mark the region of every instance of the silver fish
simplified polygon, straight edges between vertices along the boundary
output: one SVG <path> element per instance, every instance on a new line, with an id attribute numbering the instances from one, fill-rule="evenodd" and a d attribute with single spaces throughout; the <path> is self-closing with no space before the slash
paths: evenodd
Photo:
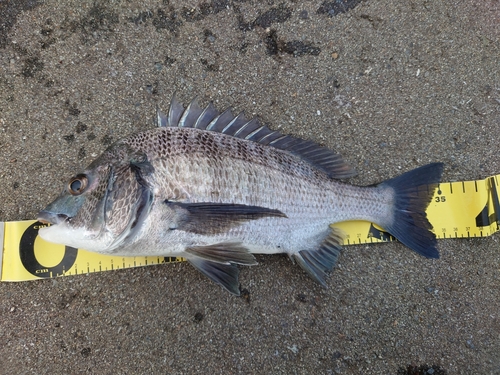
<path id="1" fill-rule="evenodd" d="M 239 294 L 238 265 L 255 265 L 254 253 L 286 253 L 315 280 L 326 287 L 325 278 L 337 261 L 343 241 L 342 233 L 328 224 L 350 220 L 366 220 L 378 224 L 411 249 L 426 257 L 437 258 L 436 239 L 425 212 L 441 177 L 443 164 L 434 162 L 374 186 L 364 187 L 353 186 L 335 180 L 354 176 L 355 172 L 339 155 L 312 142 L 285 135 L 261 125 L 256 119 L 247 120 L 242 113 L 234 117 L 230 109 L 219 113 L 211 103 L 205 108 L 200 107 L 196 98 L 186 108 L 173 96 L 167 116 L 158 111 L 158 127 L 132 135 L 116 142 L 84 170 L 72 177 L 55 200 L 39 213 L 38 220 L 52 225 L 39 230 L 39 234 L 44 240 L 100 253 L 127 256 L 182 256 L 197 269 L 235 295 Z"/>

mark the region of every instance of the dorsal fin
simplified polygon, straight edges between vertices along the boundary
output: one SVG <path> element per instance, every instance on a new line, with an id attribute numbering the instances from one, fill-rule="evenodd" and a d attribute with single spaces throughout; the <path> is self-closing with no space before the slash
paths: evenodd
<path id="1" fill-rule="evenodd" d="M 257 118 L 247 120 L 242 112 L 235 117 L 230 108 L 221 113 L 211 103 L 204 108 L 200 107 L 196 97 L 186 108 L 179 102 L 174 94 L 171 101 L 169 111 L 167 115 L 158 110 L 157 117 L 158 127 L 189 127 L 216 132 L 274 147 L 291 153 L 299 157 L 325 172 L 332 178 L 346 178 L 354 176 L 356 172 L 344 161 L 340 155 L 311 141 L 301 139 L 286 135 L 260 124 Z"/>

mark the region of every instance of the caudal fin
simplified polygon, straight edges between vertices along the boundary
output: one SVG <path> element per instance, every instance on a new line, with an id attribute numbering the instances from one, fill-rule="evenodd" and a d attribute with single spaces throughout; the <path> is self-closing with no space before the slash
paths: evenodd
<path id="1" fill-rule="evenodd" d="M 395 198 L 393 222 L 385 225 L 385 229 L 405 245 L 423 256 L 430 258 L 439 258 L 439 253 L 436 247 L 436 239 L 435 234 L 431 232 L 432 226 L 427 218 L 426 210 L 440 181 L 443 168 L 443 163 L 432 163 L 405 173 L 395 178 L 385 181 L 378 186 L 388 186 L 395 190 Z"/>

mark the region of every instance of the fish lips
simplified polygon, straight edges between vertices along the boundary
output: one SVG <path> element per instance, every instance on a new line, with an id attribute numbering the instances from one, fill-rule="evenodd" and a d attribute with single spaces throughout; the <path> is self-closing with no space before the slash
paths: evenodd
<path id="1" fill-rule="evenodd" d="M 68 221 L 69 218 L 70 217 L 64 214 L 56 213 L 44 210 L 43 210 L 39 212 L 37 219 L 40 222 L 44 224 L 56 225 L 64 222 Z"/>
<path id="2" fill-rule="evenodd" d="M 85 201 L 85 197 L 82 195 L 75 196 L 63 191 L 55 200 L 39 212 L 37 220 L 43 223 L 54 225 L 65 223 L 69 223 L 78 213 L 82 207 Z"/>

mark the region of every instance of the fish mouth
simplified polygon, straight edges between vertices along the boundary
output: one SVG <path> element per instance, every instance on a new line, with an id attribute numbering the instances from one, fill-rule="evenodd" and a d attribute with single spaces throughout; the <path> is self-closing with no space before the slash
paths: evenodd
<path id="1" fill-rule="evenodd" d="M 64 222 L 68 220 L 69 218 L 67 215 L 63 214 L 59 214 L 48 211 L 43 210 L 39 212 L 37 219 L 40 222 L 44 224 L 56 225 Z"/>

